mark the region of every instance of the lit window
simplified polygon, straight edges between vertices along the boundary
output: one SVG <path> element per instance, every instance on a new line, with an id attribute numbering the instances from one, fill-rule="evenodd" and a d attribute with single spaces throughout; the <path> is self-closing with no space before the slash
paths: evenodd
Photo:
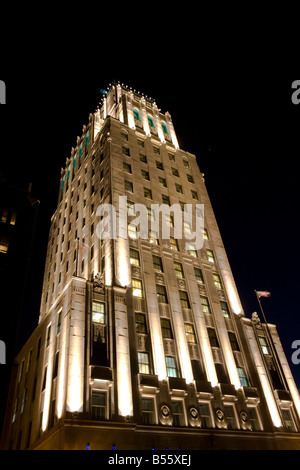
<path id="1" fill-rule="evenodd" d="M 1 221 L 2 223 L 6 223 L 8 214 L 8 210 L 7 209 L 3 209 L 1 217 Z"/>
<path id="2" fill-rule="evenodd" d="M 139 373 L 144 374 L 152 374 L 152 370 L 150 362 L 149 353 L 145 352 L 138 352 L 138 357 Z"/>
<path id="3" fill-rule="evenodd" d="M 153 128 L 155 127 L 154 124 L 152 117 L 148 115 L 148 122 L 150 127 Z"/>
<path id="4" fill-rule="evenodd" d="M 165 122 L 161 122 L 162 128 L 164 133 L 167 134 L 168 134 L 168 132 L 167 127 Z"/>
<path id="5" fill-rule="evenodd" d="M 154 270 L 159 272 L 163 272 L 163 269 L 162 260 L 160 256 L 153 255 L 153 262 Z"/>
<path id="6" fill-rule="evenodd" d="M 241 384 L 242 386 L 246 387 L 251 386 L 250 382 L 246 375 L 245 369 L 241 367 L 237 367 L 237 370 Z"/>
<path id="7" fill-rule="evenodd" d="M 144 187 L 144 197 L 148 199 L 152 199 L 152 193 L 151 189 L 147 188 Z"/>
<path id="8" fill-rule="evenodd" d="M 11 215 L 10 224 L 11 225 L 13 225 L 13 227 L 16 223 L 16 212 L 13 211 Z"/>
<path id="9" fill-rule="evenodd" d="M 155 418 L 154 403 L 154 399 L 152 398 L 142 398 L 142 406 L 143 420 L 144 424 L 148 425 L 155 424 Z"/>
<path id="10" fill-rule="evenodd" d="M 132 279 L 133 296 L 141 298 L 143 298 L 143 290 L 142 281 L 137 279 Z"/>
<path id="11" fill-rule="evenodd" d="M 139 253 L 137 250 L 131 249 L 130 250 L 130 264 L 137 266 L 140 266 L 140 262 Z"/>
<path id="12" fill-rule="evenodd" d="M 208 249 L 207 248 L 207 253 L 208 261 L 212 263 L 216 263 L 215 257 L 213 251 Z"/>
<path id="13" fill-rule="evenodd" d="M 147 334 L 147 331 L 145 314 L 138 312 L 136 312 L 135 315 L 135 320 L 136 332 L 142 334 Z"/>
<path id="14" fill-rule="evenodd" d="M 179 400 L 172 400 L 171 404 L 172 404 L 173 424 L 173 426 L 184 426 L 184 418 L 183 401 Z"/>
<path id="15" fill-rule="evenodd" d="M 92 320 L 94 323 L 105 324 L 106 324 L 105 305 L 105 303 L 101 302 L 93 301 L 92 304 Z"/>
<path id="16" fill-rule="evenodd" d="M 185 291 L 179 290 L 180 299 L 181 307 L 184 308 L 190 308 L 190 304 L 187 292 Z"/>
<path id="17" fill-rule="evenodd" d="M 204 281 L 202 272 L 200 268 L 198 268 L 194 267 L 195 276 L 198 283 L 203 284 L 204 284 Z"/>
<path id="18" fill-rule="evenodd" d="M 159 182 L 162 187 L 167 187 L 166 179 L 161 177 L 159 177 Z"/>
<path id="19" fill-rule="evenodd" d="M 159 245 L 159 241 L 158 234 L 157 232 L 150 229 L 149 232 L 149 239 L 150 243 L 155 245 Z"/>
<path id="20" fill-rule="evenodd" d="M 267 341 L 265 337 L 263 337 L 259 336 L 259 341 L 262 351 L 264 355 L 271 355 L 271 351 Z"/>
<path id="21" fill-rule="evenodd" d="M 134 108 L 133 111 L 134 119 L 140 121 L 139 111 L 138 110 Z"/>
<path id="22" fill-rule="evenodd" d="M 168 377 L 177 377 L 179 376 L 175 357 L 170 356 L 166 356 L 166 360 L 167 374 Z"/>
<path id="23" fill-rule="evenodd" d="M 169 244 L 170 242 L 170 247 L 172 250 L 179 251 L 178 243 L 177 239 L 176 239 L 172 237 L 170 237 Z"/>
<path id="24" fill-rule="evenodd" d="M 204 228 L 202 229 L 203 239 L 209 240 L 208 232 L 206 228 Z"/>
<path id="25" fill-rule="evenodd" d="M 288 409 L 282 409 L 282 415 L 285 427 L 286 427 L 288 431 L 294 432 L 296 430 L 295 427 L 291 413 L 292 412 Z"/>
<path id="26" fill-rule="evenodd" d="M 223 288 L 222 285 L 220 276 L 217 273 L 213 273 L 213 278 L 215 286 L 219 289 L 222 289 Z"/>
<path id="27" fill-rule="evenodd" d="M 158 302 L 161 303 L 168 303 L 168 300 L 165 286 L 161 285 L 156 285 L 157 294 Z"/>
<path id="28" fill-rule="evenodd" d="M 172 339 L 173 339 L 173 337 L 170 320 L 169 319 L 161 318 L 161 322 L 162 336 L 163 338 Z"/>
<path id="29" fill-rule="evenodd" d="M 227 318 L 231 318 L 230 312 L 228 306 L 227 302 L 223 301 L 220 301 L 221 308 L 222 310 L 223 316 Z"/>
<path id="30" fill-rule="evenodd" d="M 107 406 L 106 402 L 107 397 L 106 392 L 99 391 L 95 390 L 92 390 L 92 401 L 91 399 L 92 407 L 92 418 L 94 419 L 101 420 L 105 420 L 106 418 L 106 410 Z"/>
<path id="31" fill-rule="evenodd" d="M 178 278 L 184 278 L 184 274 L 182 264 L 178 262 L 174 261 L 174 265 L 175 273 Z"/>
<path id="32" fill-rule="evenodd" d="M 193 325 L 189 323 L 185 323 L 185 328 L 187 340 L 190 343 L 196 343 L 196 340 L 195 333 Z"/>
<path id="33" fill-rule="evenodd" d="M 198 253 L 196 249 L 195 244 L 190 242 L 187 242 L 187 250 L 189 254 L 190 255 L 194 257 L 198 257 Z"/>
<path id="34" fill-rule="evenodd" d="M 125 180 L 124 184 L 125 188 L 125 192 L 126 191 L 133 193 L 133 183 L 129 181 Z"/>
<path id="35" fill-rule="evenodd" d="M 89 131 L 88 131 L 85 138 L 85 146 L 88 146 L 89 142 Z"/>
<path id="36" fill-rule="evenodd" d="M 7 253 L 9 245 L 9 239 L 6 237 L 1 236 L 0 241 L 0 253 L 5 254 Z"/>
<path id="37" fill-rule="evenodd" d="M 135 224 L 130 223 L 128 226 L 128 232 L 129 238 L 135 240 L 133 239 L 137 239 L 137 235 L 138 229 L 137 231 L 137 226 L 133 225 Z"/>

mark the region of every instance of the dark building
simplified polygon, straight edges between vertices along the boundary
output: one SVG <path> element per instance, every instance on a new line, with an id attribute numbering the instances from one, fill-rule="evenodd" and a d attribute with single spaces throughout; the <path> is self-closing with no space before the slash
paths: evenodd
<path id="1" fill-rule="evenodd" d="M 30 185 L 22 187 L 18 182 L 9 180 L 4 174 L 0 174 L 0 287 L 1 291 L 0 318 L 0 336 L 5 354 L 4 365 L 0 366 L 1 398 L 0 412 L 1 418 L 1 427 L 6 398 L 7 398 L 9 379 L 12 369 L 13 358 L 17 353 L 24 339 L 24 334 L 20 335 L 20 331 L 24 332 L 24 325 L 27 321 L 21 316 L 27 299 L 27 291 L 35 229 L 39 205 L 39 201 L 32 197 Z M 32 331 L 27 331 L 28 336 Z"/>

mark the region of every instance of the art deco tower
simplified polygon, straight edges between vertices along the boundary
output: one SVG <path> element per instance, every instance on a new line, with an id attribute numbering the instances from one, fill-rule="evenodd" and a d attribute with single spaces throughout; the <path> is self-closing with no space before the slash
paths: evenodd
<path id="1" fill-rule="evenodd" d="M 179 147 L 170 114 L 161 112 L 153 100 L 114 82 L 110 87 L 99 108 L 89 119 L 62 170 L 57 208 L 51 221 L 38 326 L 16 358 L 3 436 L 3 447 L 17 449 L 90 449 L 117 449 L 300 448 L 300 398 L 275 327 L 261 322 L 258 316 L 244 313 L 201 172 L 195 156 Z M 130 225 L 128 238 L 100 239 L 99 224 L 103 218 L 98 209 L 101 204 L 111 204 L 116 210 L 116 223 L 120 225 L 119 196 L 127 197 L 128 221 L 135 218 L 134 202 L 146 205 L 150 221 L 153 217 L 152 204 L 179 205 L 184 214 L 185 204 L 204 204 L 204 246 L 198 250 L 193 242 L 176 238 L 172 213 L 167 216 L 170 232 L 168 240 L 149 230 L 149 237 L 138 237 L 138 231 Z"/>

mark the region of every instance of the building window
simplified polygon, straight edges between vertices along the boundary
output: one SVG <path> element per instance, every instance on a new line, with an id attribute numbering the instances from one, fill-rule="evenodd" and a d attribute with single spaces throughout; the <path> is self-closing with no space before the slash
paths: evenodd
<path id="1" fill-rule="evenodd" d="M 198 257 L 198 253 L 196 249 L 195 244 L 190 242 L 187 242 L 187 250 L 189 254 L 190 255 L 194 257 Z"/>
<path id="2" fill-rule="evenodd" d="M 159 245 L 159 239 L 158 234 L 157 232 L 150 229 L 149 232 L 149 239 L 150 243 L 155 245 Z"/>
<path id="3" fill-rule="evenodd" d="M 159 272 L 163 272 L 163 269 L 162 260 L 160 256 L 153 255 L 152 258 L 153 258 L 153 262 L 154 270 Z"/>
<path id="4" fill-rule="evenodd" d="M 130 264 L 136 266 L 140 266 L 140 261 L 139 252 L 136 250 L 130 248 Z"/>
<path id="5" fill-rule="evenodd" d="M 179 177 L 179 173 L 177 169 L 177 168 L 172 167 L 171 169 L 172 171 L 173 176 Z"/>
<path id="6" fill-rule="evenodd" d="M 172 237 L 170 237 L 169 244 L 170 242 L 170 247 L 172 250 L 179 251 L 178 243 L 177 239 L 176 239 Z"/>
<path id="7" fill-rule="evenodd" d="M 155 414 L 154 399 L 152 398 L 148 398 L 142 397 L 142 407 L 143 419 L 143 423 L 146 425 L 150 425 L 155 424 Z"/>
<path id="8" fill-rule="evenodd" d="M 46 338 L 46 346 L 45 344 L 46 349 L 49 347 L 51 334 L 51 324 L 50 324 L 47 329 Z"/>
<path id="9" fill-rule="evenodd" d="M 144 197 L 148 199 L 152 199 L 152 193 L 151 189 L 147 188 L 144 187 Z"/>
<path id="10" fill-rule="evenodd" d="M 169 196 L 162 194 L 162 200 L 163 204 L 171 205 L 170 204 L 170 200 Z"/>
<path id="11" fill-rule="evenodd" d="M 128 136 L 127 132 L 126 132 L 122 130 L 121 133 L 121 139 L 125 141 L 128 141 Z"/>
<path id="12" fill-rule="evenodd" d="M 26 386 L 23 392 L 22 400 L 21 405 L 20 414 L 23 414 L 25 408 L 27 397 L 27 393 L 28 389 Z"/>
<path id="13" fill-rule="evenodd" d="M 180 301 L 181 305 L 182 308 L 186 308 L 190 309 L 190 304 L 187 292 L 185 291 L 179 290 Z"/>
<path id="14" fill-rule="evenodd" d="M 182 264 L 180 262 L 174 261 L 174 265 L 175 273 L 177 277 L 182 279 L 184 278 L 184 274 Z"/>
<path id="15" fill-rule="evenodd" d="M 61 309 L 58 313 L 57 317 L 57 321 L 56 334 L 57 336 L 60 332 L 61 328 L 61 319 L 62 313 Z"/>
<path id="16" fill-rule="evenodd" d="M 135 108 L 133 110 L 134 119 L 138 121 L 140 121 L 139 111 Z"/>
<path id="17" fill-rule="evenodd" d="M 198 283 L 203 284 L 204 284 L 204 281 L 202 272 L 200 268 L 198 268 L 194 267 L 195 276 Z"/>
<path id="18" fill-rule="evenodd" d="M 16 213 L 14 210 L 11 215 L 10 221 L 10 225 L 15 226 L 16 222 Z"/>
<path id="19" fill-rule="evenodd" d="M 143 298 L 143 288 L 142 281 L 137 279 L 132 279 L 133 296 L 141 298 Z"/>
<path id="20" fill-rule="evenodd" d="M 183 189 L 181 185 L 179 184 L 175 184 L 176 190 L 178 193 L 183 194 Z"/>
<path id="21" fill-rule="evenodd" d="M 214 328 L 208 327 L 207 329 L 210 342 L 210 345 L 213 347 L 219 347 L 218 338 L 217 340 L 216 332 Z"/>
<path id="22" fill-rule="evenodd" d="M 172 406 L 173 422 L 173 426 L 184 426 L 184 416 L 183 401 L 181 400 L 172 400 L 171 402 Z"/>
<path id="23" fill-rule="evenodd" d="M 165 338 L 169 339 L 173 339 L 173 337 L 170 320 L 169 319 L 161 318 L 161 323 L 162 337 Z"/>
<path id="24" fill-rule="evenodd" d="M 220 301 L 221 308 L 222 310 L 223 316 L 227 318 L 231 318 L 230 312 L 229 309 L 227 302 L 223 301 Z"/>
<path id="25" fill-rule="evenodd" d="M 196 340 L 194 328 L 193 324 L 187 323 L 185 323 L 185 328 L 187 340 L 187 342 L 192 343 L 196 343 Z"/>
<path id="26" fill-rule="evenodd" d="M 130 151 L 128 147 L 124 147 L 123 145 L 122 150 L 122 154 L 126 156 L 130 156 Z"/>
<path id="27" fill-rule="evenodd" d="M 203 239 L 209 240 L 208 230 L 206 228 L 202 228 Z"/>
<path id="28" fill-rule="evenodd" d="M 237 427 L 234 409 L 234 405 L 224 405 L 224 412 L 227 422 L 227 429 L 236 429 Z"/>
<path id="29" fill-rule="evenodd" d="M 159 147 L 153 146 L 153 150 L 154 154 L 159 155 L 160 155 L 160 151 Z"/>
<path id="30" fill-rule="evenodd" d="M 208 298 L 205 296 L 200 296 L 200 297 L 202 308 L 203 313 L 207 313 L 211 314 L 212 313 L 209 302 Z"/>
<path id="31" fill-rule="evenodd" d="M 271 351 L 268 343 L 265 337 L 263 337 L 259 336 L 259 341 L 262 351 L 264 355 L 271 355 Z"/>
<path id="32" fill-rule="evenodd" d="M 131 166 L 131 165 L 126 162 L 123 162 L 123 168 L 124 172 L 132 174 L 130 173 L 132 173 Z"/>
<path id="33" fill-rule="evenodd" d="M 166 356 L 166 360 L 167 374 L 168 377 L 179 377 L 177 366 L 175 357 L 170 356 Z"/>
<path id="34" fill-rule="evenodd" d="M 292 432 L 296 431 L 293 419 L 291 413 L 292 412 L 288 409 L 282 409 L 282 416 L 284 424 L 288 431 Z"/>
<path id="35" fill-rule="evenodd" d="M 261 428 L 258 416 L 257 409 L 254 407 L 249 407 L 247 408 L 248 412 L 248 415 L 250 420 L 251 426 L 253 431 L 260 431 L 261 429 Z"/>
<path id="36" fill-rule="evenodd" d="M 237 367 L 237 369 L 239 377 L 241 384 L 243 387 L 247 387 L 251 386 L 249 379 L 248 379 L 245 371 L 244 368 L 240 367 Z"/>
<path id="37" fill-rule="evenodd" d="M 44 373 L 42 385 L 42 391 L 44 391 L 46 386 L 47 372 L 47 366 L 45 366 L 44 371 Z"/>
<path id="38" fill-rule="evenodd" d="M 149 172 L 145 170 L 141 170 L 141 174 L 143 178 L 144 179 L 150 181 L 150 177 Z"/>
<path id="39" fill-rule="evenodd" d="M 107 416 L 107 411 L 106 413 L 107 407 L 107 396 L 106 392 L 104 392 L 96 390 L 92 390 L 92 418 L 98 420 L 105 420 Z"/>
<path id="40" fill-rule="evenodd" d="M 213 272 L 213 277 L 214 283 L 217 288 L 217 289 L 221 289 L 223 288 L 220 276 L 218 275 L 220 274 L 214 273 Z"/>
<path id="41" fill-rule="evenodd" d="M 8 215 L 8 211 L 7 209 L 3 209 L 2 211 L 1 220 L 2 223 L 6 223 Z"/>
<path id="42" fill-rule="evenodd" d="M 161 161 L 156 160 L 156 165 L 157 169 L 164 170 L 164 169 L 163 165 Z"/>
<path id="43" fill-rule="evenodd" d="M 147 330 L 145 314 L 138 312 L 136 312 L 135 315 L 135 320 L 136 332 L 140 334 L 147 334 Z"/>
<path id="44" fill-rule="evenodd" d="M 183 158 L 183 163 L 185 167 L 186 168 L 190 168 L 190 166 L 188 160 L 184 159 Z"/>
<path id="45" fill-rule="evenodd" d="M 151 116 L 149 115 L 147 116 L 149 125 L 151 128 L 155 128 L 153 120 Z"/>
<path id="46" fill-rule="evenodd" d="M 199 403 L 199 410 L 202 422 L 202 428 L 208 428 L 212 427 L 212 423 L 211 418 L 210 408 L 208 403 Z"/>
<path id="47" fill-rule="evenodd" d="M 129 238 L 134 240 L 137 239 L 137 234 L 138 230 L 137 229 L 138 227 L 132 223 L 131 222 L 128 226 L 128 232 Z"/>
<path id="48" fill-rule="evenodd" d="M 133 193 L 133 183 L 127 180 L 125 180 L 124 184 L 125 188 L 125 192 L 126 191 Z"/>
<path id="49" fill-rule="evenodd" d="M 240 351 L 240 349 L 237 341 L 236 336 L 234 332 L 228 332 L 228 334 L 231 346 L 233 351 Z"/>
<path id="50" fill-rule="evenodd" d="M 106 318 L 105 307 L 105 303 L 96 301 L 93 301 L 92 304 L 92 320 L 94 323 L 105 324 L 106 324 Z"/>
<path id="51" fill-rule="evenodd" d="M 207 253 L 208 261 L 212 263 L 216 263 L 215 257 L 213 251 L 209 249 L 207 249 Z"/>
<path id="52" fill-rule="evenodd" d="M 167 128 L 166 123 L 162 121 L 161 124 L 163 131 L 165 134 L 168 134 L 168 132 Z"/>
<path id="53" fill-rule="evenodd" d="M 187 173 L 187 178 L 188 182 L 193 183 L 194 183 L 194 181 L 192 175 L 188 174 Z"/>
<path id="54" fill-rule="evenodd" d="M 138 147 L 143 148 L 144 148 L 145 144 L 144 146 L 144 141 L 139 139 L 137 139 L 137 143 Z"/>
<path id="55" fill-rule="evenodd" d="M 54 362 L 53 372 L 52 379 L 56 378 L 57 377 L 58 369 L 59 353 L 60 352 L 56 352 Z"/>
<path id="56" fill-rule="evenodd" d="M 147 352 L 138 352 L 138 359 L 139 373 L 144 374 L 152 374 L 152 370 L 150 362 L 149 353 Z"/>
<path id="57" fill-rule="evenodd" d="M 147 163 L 147 158 L 145 154 L 141 154 L 141 153 L 139 154 L 140 160 L 142 163 Z"/>
<path id="58" fill-rule="evenodd" d="M 192 198 L 196 200 L 199 200 L 198 193 L 196 191 L 192 190 L 191 189 Z"/>
<path id="59" fill-rule="evenodd" d="M 161 285 L 156 285 L 157 294 L 158 302 L 161 303 L 168 303 L 168 300 L 165 286 Z"/>
<path id="60" fill-rule="evenodd" d="M 170 153 L 168 153 L 169 159 L 170 161 L 174 161 L 175 163 L 175 155 Z"/>
<path id="61" fill-rule="evenodd" d="M 167 188 L 167 186 L 166 179 L 161 177 L 159 177 L 159 182 L 160 186 Z"/>
<path id="62" fill-rule="evenodd" d="M 9 239 L 7 237 L 3 236 L 1 236 L 0 239 L 0 253 L 5 254 L 7 253 L 9 245 Z"/>

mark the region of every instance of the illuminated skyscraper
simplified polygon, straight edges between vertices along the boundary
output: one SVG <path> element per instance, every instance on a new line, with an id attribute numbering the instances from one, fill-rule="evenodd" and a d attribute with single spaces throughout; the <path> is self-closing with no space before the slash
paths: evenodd
<path id="1" fill-rule="evenodd" d="M 109 449 L 165 449 L 300 448 L 300 398 L 275 327 L 263 324 L 257 315 L 248 316 L 244 313 L 201 172 L 195 156 L 180 148 L 170 114 L 160 112 L 154 100 L 114 82 L 110 87 L 97 111 L 91 115 L 62 170 L 57 208 L 51 220 L 38 327 L 17 356 L 7 411 L 3 444 L 5 448 L 62 449 Z M 148 237 L 139 237 L 140 225 L 124 226 L 119 197 L 127 197 L 125 206 L 129 222 L 137 217 L 135 203 L 146 205 L 149 223 L 156 215 L 153 204 L 179 207 L 183 214 L 188 204 L 204 206 L 203 248 L 198 249 L 194 242 L 179 238 L 175 232 L 176 219 L 173 213 L 166 214 L 171 236 L 165 239 L 149 225 Z M 130 237 L 103 238 L 101 222 L 108 215 L 99 211 L 100 204 L 111 204 L 116 212 L 115 225 Z M 192 226 L 184 222 L 185 234 L 192 230 Z"/>

